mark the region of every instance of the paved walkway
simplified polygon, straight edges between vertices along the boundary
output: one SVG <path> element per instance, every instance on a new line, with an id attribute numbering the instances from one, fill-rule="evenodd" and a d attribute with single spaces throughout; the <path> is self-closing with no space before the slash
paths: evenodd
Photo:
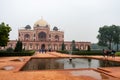
<path id="1" fill-rule="evenodd" d="M 60 70 L 47 70 L 31 71 L 19 71 L 23 65 L 27 63 L 31 58 L 53 58 L 70 57 L 84 57 L 100 59 L 106 59 L 102 56 L 82 56 L 72 55 L 62 54 L 54 52 L 48 52 L 45 54 L 46 53 L 42 54 L 38 53 L 40 52 L 36 52 L 35 55 L 31 56 L 15 57 L 0 57 L 0 80 L 120 80 L 120 67 L 109 67 L 105 68 L 91 69 L 76 69 Z M 2 68 L 6 66 L 11 66 L 15 67 L 11 70 L 5 70 Z M 114 59 L 110 57 L 108 59 L 113 61 L 116 60 L 114 61 L 119 61 L 120 63 L 120 57 L 117 57 Z M 22 60 L 24 61 L 21 61 Z"/>

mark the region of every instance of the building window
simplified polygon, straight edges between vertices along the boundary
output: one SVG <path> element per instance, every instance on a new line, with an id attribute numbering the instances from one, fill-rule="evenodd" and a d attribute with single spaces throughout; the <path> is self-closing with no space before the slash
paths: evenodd
<path id="1" fill-rule="evenodd" d="M 32 44 L 30 44 L 30 48 L 32 48 Z"/>
<path id="2" fill-rule="evenodd" d="M 49 34 L 49 38 L 51 38 L 51 34 Z"/>
<path id="3" fill-rule="evenodd" d="M 23 47 L 25 50 L 26 44 L 22 44 L 24 45 Z"/>
<path id="4" fill-rule="evenodd" d="M 19 35 L 20 37 L 20 32 Z"/>
<path id="5" fill-rule="evenodd" d="M 30 39 L 30 35 L 29 34 L 25 34 L 24 36 L 24 40 L 27 41 Z"/>
<path id="6" fill-rule="evenodd" d="M 55 41 L 59 41 L 59 36 L 57 35 L 55 35 Z"/>
<path id="7" fill-rule="evenodd" d="M 35 33 L 34 36 L 35 38 Z"/>
<path id="8" fill-rule="evenodd" d="M 51 41 L 51 39 L 48 40 Z"/>
<path id="9" fill-rule="evenodd" d="M 38 23 L 36 26 L 37 27 L 39 27 Z"/>
<path id="10" fill-rule="evenodd" d="M 13 46 L 11 43 L 11 48 Z"/>
<path id="11" fill-rule="evenodd" d="M 38 49 L 38 44 L 36 44 L 36 49 Z"/>
<path id="12" fill-rule="evenodd" d="M 62 38 L 64 38 L 64 35 L 62 35 Z"/>

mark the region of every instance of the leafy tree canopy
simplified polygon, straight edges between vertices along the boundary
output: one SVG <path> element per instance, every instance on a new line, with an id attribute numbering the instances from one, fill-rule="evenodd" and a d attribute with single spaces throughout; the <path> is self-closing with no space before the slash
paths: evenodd
<path id="1" fill-rule="evenodd" d="M 6 47 L 8 40 L 9 42 L 9 33 L 11 30 L 10 26 L 9 25 L 4 23 L 3 21 L 0 25 L 0 46 L 4 47 L 5 45 Z"/>
<path id="2" fill-rule="evenodd" d="M 99 32 L 98 30 L 99 33 L 97 37 L 98 39 L 98 45 L 102 46 L 106 46 L 110 49 L 111 49 L 112 43 L 117 44 L 119 44 L 120 40 L 120 27 L 115 25 L 108 26 L 106 25 L 104 26 L 99 28 Z"/>

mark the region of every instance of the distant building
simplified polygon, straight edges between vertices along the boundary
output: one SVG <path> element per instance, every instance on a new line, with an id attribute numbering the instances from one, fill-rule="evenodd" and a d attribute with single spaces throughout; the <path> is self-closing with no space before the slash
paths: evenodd
<path id="1" fill-rule="evenodd" d="M 52 31 L 50 29 L 50 25 L 43 19 L 41 19 L 36 22 L 35 23 L 33 27 L 33 30 L 32 30 L 30 25 L 27 25 L 23 28 L 25 29 L 19 29 L 18 32 L 18 40 L 22 41 L 23 45 L 23 48 L 25 48 L 25 50 L 38 50 L 42 49 L 51 50 L 60 50 L 63 42 L 64 42 L 66 49 L 67 50 L 71 50 L 71 47 L 72 41 L 64 41 L 64 32 L 59 30 L 58 27 L 54 27 Z M 80 49 L 81 50 L 87 50 L 88 48 L 89 45 L 90 47 L 91 43 L 89 42 L 75 42 L 76 46 L 76 48 Z M 17 40 L 11 40 L 7 43 L 9 44 L 4 48 L 8 48 L 10 47 L 15 48 Z"/>

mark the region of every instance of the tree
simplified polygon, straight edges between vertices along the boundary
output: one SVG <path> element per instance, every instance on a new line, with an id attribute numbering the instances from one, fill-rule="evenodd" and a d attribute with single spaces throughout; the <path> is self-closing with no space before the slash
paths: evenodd
<path id="1" fill-rule="evenodd" d="M 5 24 L 4 22 L 0 24 L 0 46 L 4 47 L 5 45 L 6 47 L 8 40 L 9 42 L 9 33 L 11 30 L 11 29 L 8 24 Z"/>
<path id="2" fill-rule="evenodd" d="M 113 36 L 114 34 L 113 39 L 114 44 L 118 45 L 117 46 L 117 52 L 119 48 L 120 38 L 120 26 L 113 25 L 111 26 L 113 29 Z"/>
<path id="3" fill-rule="evenodd" d="M 87 50 L 87 51 L 91 51 L 91 48 L 89 44 Z"/>
<path id="4" fill-rule="evenodd" d="M 75 40 L 72 40 L 72 45 L 71 43 L 72 51 L 74 51 L 76 50 Z"/>
<path id="5" fill-rule="evenodd" d="M 62 46 L 62 51 L 66 50 L 65 49 L 65 45 L 63 41 Z"/>
<path id="6" fill-rule="evenodd" d="M 17 41 L 15 49 L 15 52 L 22 52 L 22 42 L 21 41 Z"/>
<path id="7" fill-rule="evenodd" d="M 5 50 L 10 53 L 15 51 L 14 50 L 12 47 L 10 47 Z"/>
<path id="8" fill-rule="evenodd" d="M 99 35 L 97 36 L 98 40 L 99 40 L 98 45 L 102 46 L 106 46 L 110 49 L 111 49 L 111 45 L 113 38 L 112 37 L 111 28 L 110 30 L 109 26 L 102 26 L 104 27 L 100 27 L 99 30 Z"/>
<path id="9" fill-rule="evenodd" d="M 104 26 L 99 28 L 99 35 L 97 37 L 99 41 L 98 40 L 98 45 L 103 46 L 107 46 L 110 50 L 112 48 L 112 44 L 115 43 L 115 44 L 119 44 L 120 40 L 120 28 L 119 27 L 115 25 L 110 25 L 112 26 Z"/>

